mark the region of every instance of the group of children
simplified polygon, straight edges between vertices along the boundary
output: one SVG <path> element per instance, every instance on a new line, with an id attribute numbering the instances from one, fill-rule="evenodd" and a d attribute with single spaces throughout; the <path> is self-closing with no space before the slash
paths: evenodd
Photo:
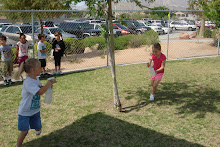
<path id="1" fill-rule="evenodd" d="M 26 38 L 25 34 L 21 33 L 20 36 L 19 40 L 21 40 L 17 43 L 16 50 L 16 54 L 14 60 L 15 61 L 12 61 L 12 52 L 11 48 L 7 43 L 7 38 L 4 36 L 0 36 L 0 45 L 1 43 L 0 50 L 2 64 L 2 68 L 4 84 L 6 85 L 10 85 L 12 84 L 11 75 L 12 77 L 13 66 L 13 62 L 14 62 L 18 62 L 19 66 L 28 59 L 28 50 L 29 44 Z M 54 60 L 55 62 L 55 71 L 54 69 L 53 75 L 60 74 L 62 74 L 61 69 L 61 58 L 63 55 L 65 50 L 65 46 L 64 41 L 60 38 L 62 38 L 62 34 L 59 32 L 57 32 L 53 35 L 55 35 L 55 39 L 52 44 Z M 41 72 L 40 77 L 44 77 L 49 75 L 46 71 L 45 66 L 46 68 L 47 49 L 44 43 L 45 39 L 45 35 L 43 34 L 39 34 L 38 37 L 39 41 L 37 45 L 38 58 L 41 64 Z M 21 76 L 22 81 L 23 81 L 23 77 Z M 8 77 L 7 79 L 7 75 L 8 73 Z"/>
<path id="2" fill-rule="evenodd" d="M 39 40 L 37 48 L 38 50 L 38 59 L 30 58 L 28 60 L 28 42 L 25 35 L 21 33 L 20 40 L 17 44 L 17 50 L 16 54 L 15 61 L 18 60 L 19 66 L 27 73 L 27 76 L 23 83 L 23 86 L 21 94 L 22 99 L 21 99 L 18 112 L 18 129 L 20 132 L 17 139 L 17 147 L 21 147 L 23 141 L 28 133 L 29 129 L 35 129 L 36 135 L 40 135 L 42 127 L 41 123 L 40 110 L 40 95 L 44 94 L 50 86 L 56 83 L 56 79 L 49 80 L 43 87 L 39 79 L 40 74 L 45 73 L 46 59 L 46 55 L 47 49 L 43 42 L 45 41 L 45 37 L 43 34 L 39 34 L 38 37 Z M 150 95 L 150 101 L 154 101 L 155 97 L 155 93 L 158 85 L 162 79 L 164 72 L 166 57 L 161 51 L 161 46 L 158 42 L 152 45 L 152 54 L 146 66 L 151 67 L 152 61 L 154 62 L 153 68 L 157 75 L 149 77 L 151 80 L 152 92 Z M 0 46 L 0 51 L 2 55 L 1 57 L 3 65 L 3 77 L 6 85 L 11 83 L 11 73 L 13 69 L 12 56 L 10 47 L 6 45 L 6 39 L 5 35 L 0 37 L 0 42 L 3 46 Z M 57 32 L 55 35 L 55 41 L 53 42 L 52 47 L 54 50 L 53 54 L 55 62 L 55 69 L 54 74 L 60 73 L 60 66 L 61 58 L 64 52 L 65 46 L 64 42 L 61 39 L 61 33 Z M 9 76 L 7 81 L 6 76 L 7 71 Z M 22 63 L 23 61 L 23 66 L 20 66 Z"/>

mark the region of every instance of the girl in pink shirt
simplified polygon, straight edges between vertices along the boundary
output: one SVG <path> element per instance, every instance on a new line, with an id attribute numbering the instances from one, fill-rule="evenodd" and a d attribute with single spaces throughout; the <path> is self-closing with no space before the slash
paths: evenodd
<path id="1" fill-rule="evenodd" d="M 150 96 L 150 101 L 154 101 L 155 93 L 157 89 L 157 87 L 163 76 L 164 72 L 165 64 L 166 60 L 166 56 L 162 53 L 161 52 L 161 45 L 159 43 L 155 43 L 154 45 L 153 43 L 152 50 L 153 54 L 151 56 L 149 60 L 149 63 L 147 63 L 147 66 L 150 67 L 153 60 L 154 63 L 153 68 L 154 69 L 156 74 L 155 76 L 151 76 L 151 80 L 152 92 Z"/>

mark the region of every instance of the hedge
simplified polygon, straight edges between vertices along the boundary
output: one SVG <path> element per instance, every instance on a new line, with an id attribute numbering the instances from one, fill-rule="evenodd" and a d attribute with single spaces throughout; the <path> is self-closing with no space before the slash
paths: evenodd
<path id="1" fill-rule="evenodd" d="M 67 39 L 63 39 L 65 44 L 66 48 L 64 53 L 67 54 L 79 54 L 84 53 L 85 47 L 83 43 L 79 40 L 74 38 L 65 38 Z"/>
<path id="2" fill-rule="evenodd" d="M 98 50 L 101 50 L 106 49 L 107 44 L 106 43 L 105 38 L 102 36 L 97 36 L 93 37 L 89 37 L 82 40 L 81 40 L 84 46 L 89 47 L 93 46 L 97 44 L 99 44 Z"/>

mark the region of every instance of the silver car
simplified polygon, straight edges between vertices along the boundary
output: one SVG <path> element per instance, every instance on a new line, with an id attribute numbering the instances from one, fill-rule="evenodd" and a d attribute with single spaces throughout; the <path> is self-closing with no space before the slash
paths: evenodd
<path id="1" fill-rule="evenodd" d="M 48 42 L 52 43 L 53 42 L 55 38 L 54 34 L 57 32 L 58 32 L 62 33 L 62 37 L 63 39 L 68 38 L 76 38 L 76 36 L 72 34 L 65 32 L 60 28 L 56 27 L 43 27 L 43 33 L 47 35 L 48 37 Z M 42 30 L 39 28 L 38 31 L 39 32 Z"/>
<path id="2" fill-rule="evenodd" d="M 2 31 L 1 33 L 5 36 L 6 36 L 10 39 L 18 42 L 20 37 L 20 33 L 24 33 L 26 35 L 26 39 L 27 39 L 30 45 L 33 45 L 32 30 L 32 26 L 30 25 L 7 25 L 9 26 L 5 26 L 4 30 L 2 27 Z M 34 32 L 34 37 L 35 43 L 38 39 L 37 37 L 38 33 L 36 29 L 35 27 Z"/>

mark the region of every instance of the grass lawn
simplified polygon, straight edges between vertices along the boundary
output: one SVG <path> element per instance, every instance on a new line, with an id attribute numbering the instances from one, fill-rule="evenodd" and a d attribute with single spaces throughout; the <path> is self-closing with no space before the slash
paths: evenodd
<path id="1" fill-rule="evenodd" d="M 57 77 L 58 82 L 54 87 L 53 103 L 49 105 L 43 103 L 44 95 L 41 98 L 41 114 L 43 130 L 41 136 L 36 136 L 34 131 L 30 130 L 24 142 L 24 147 L 47 147 L 54 146 L 58 147 L 99 146 L 106 146 L 110 147 L 115 146 L 160 146 L 182 146 L 188 147 L 191 146 L 213 146 L 218 147 L 220 144 L 220 56 L 213 58 L 194 59 L 190 60 L 172 61 L 167 62 L 164 77 L 158 88 L 156 95 L 156 101 L 150 103 L 149 98 L 151 90 L 148 69 L 145 64 L 122 66 L 116 67 L 119 94 L 124 112 L 119 113 L 113 106 L 113 92 L 110 68 L 106 68 L 89 71 L 70 74 Z M 17 113 L 21 96 L 22 83 L 18 82 L 11 86 L 0 85 L 0 146 L 11 147 L 15 147 L 17 136 L 19 132 L 17 129 Z M 44 85 L 46 80 L 40 80 Z"/>

